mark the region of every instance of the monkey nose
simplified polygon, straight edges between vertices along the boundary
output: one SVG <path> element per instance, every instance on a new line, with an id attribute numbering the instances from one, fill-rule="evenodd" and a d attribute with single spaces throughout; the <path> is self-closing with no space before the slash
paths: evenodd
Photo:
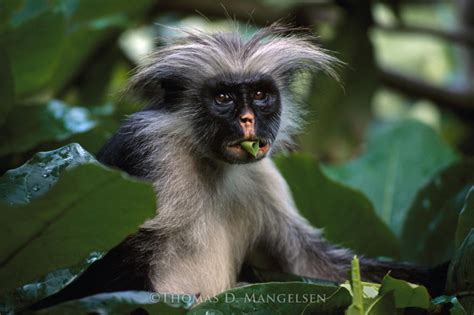
<path id="1" fill-rule="evenodd" d="M 254 113 L 248 110 L 239 116 L 240 122 L 241 127 L 244 135 L 243 135 L 245 139 L 249 139 L 254 137 L 255 133 L 254 128 L 255 122 L 255 118 Z"/>
<path id="2" fill-rule="evenodd" d="M 243 127 L 246 126 L 253 126 L 255 118 L 253 114 L 254 113 L 247 112 L 245 113 L 240 115 L 240 122 Z"/>

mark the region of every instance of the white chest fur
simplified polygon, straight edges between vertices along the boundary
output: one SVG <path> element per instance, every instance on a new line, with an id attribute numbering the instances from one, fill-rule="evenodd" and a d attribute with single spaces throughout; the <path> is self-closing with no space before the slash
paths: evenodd
<path id="1" fill-rule="evenodd" d="M 267 227 L 267 223 L 275 216 L 280 200 L 286 200 L 288 193 L 286 184 L 268 158 L 256 163 L 245 165 L 229 165 L 214 182 L 203 183 L 197 178 L 186 183 L 192 183 L 193 187 L 184 187 L 179 185 L 181 179 L 175 178 L 175 183 L 169 181 L 166 189 L 157 187 L 160 203 L 158 215 L 153 224 L 173 231 L 173 225 L 180 228 L 171 233 L 172 237 L 167 240 L 157 260 L 153 277 L 154 289 L 159 292 L 199 293 L 203 296 L 209 296 L 234 286 L 239 269 L 249 251 L 263 233 L 272 233 Z M 283 210 L 289 205 L 281 205 Z"/>

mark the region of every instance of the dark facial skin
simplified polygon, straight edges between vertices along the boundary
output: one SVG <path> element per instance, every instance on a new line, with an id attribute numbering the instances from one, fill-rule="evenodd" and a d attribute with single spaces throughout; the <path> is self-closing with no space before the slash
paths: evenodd
<path id="1" fill-rule="evenodd" d="M 267 155 L 276 137 L 280 123 L 281 105 L 279 92 L 273 80 L 263 76 L 256 76 L 249 79 L 241 79 L 225 80 L 221 78 L 216 78 L 203 88 L 202 103 L 200 110 L 200 118 L 197 127 L 207 139 L 203 139 L 207 144 L 212 157 L 234 164 L 248 163 L 260 160 Z M 259 141 L 259 149 L 255 157 L 243 149 L 240 145 L 243 140 Z"/>

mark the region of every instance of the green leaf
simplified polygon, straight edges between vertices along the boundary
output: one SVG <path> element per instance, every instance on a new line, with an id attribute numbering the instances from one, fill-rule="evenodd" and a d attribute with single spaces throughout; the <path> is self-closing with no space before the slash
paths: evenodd
<path id="1" fill-rule="evenodd" d="M 456 233 L 456 247 L 458 248 L 466 237 L 471 229 L 474 228 L 474 186 L 472 186 L 467 194 L 464 205 L 459 215 Z"/>
<path id="2" fill-rule="evenodd" d="M 300 155 L 293 155 L 289 157 L 277 157 L 275 161 L 289 185 L 295 199 L 297 207 L 306 218 L 316 227 L 324 228 L 326 238 L 332 242 L 354 249 L 358 252 L 371 256 L 384 256 L 397 257 L 399 253 L 399 244 L 392 232 L 380 219 L 376 214 L 370 202 L 362 193 L 327 178 L 322 172 L 317 162 L 311 158 Z"/>
<path id="3" fill-rule="evenodd" d="M 260 310 L 264 314 L 328 314 L 339 313 L 349 306 L 351 302 L 351 298 L 347 289 L 333 285 L 322 285 L 294 282 L 253 284 L 229 290 L 207 300 L 193 308 L 189 313 L 193 315 L 212 314 L 238 314 L 253 313 Z"/>
<path id="4" fill-rule="evenodd" d="M 89 110 L 85 108 L 69 106 L 62 102 L 57 100 L 53 100 L 44 105 L 23 107 L 19 107 L 10 113 L 3 127 L 3 131 L 0 135 L 0 155 L 23 152 L 34 148 L 40 144 L 45 142 L 65 140 L 73 135 L 86 132 L 92 129 L 98 123 L 93 119 Z"/>
<path id="5" fill-rule="evenodd" d="M 259 149 L 259 141 L 244 141 L 240 143 L 240 145 L 242 148 L 253 156 L 256 157 L 257 154 Z"/>
<path id="6" fill-rule="evenodd" d="M 6 115 L 7 115 L 14 103 L 15 91 L 13 74 L 11 69 L 10 60 L 8 56 L 0 44 L 0 125 L 2 125 L 5 120 Z"/>
<path id="7" fill-rule="evenodd" d="M 0 35 L 0 42 L 4 47 L 10 59 L 15 81 L 16 95 L 28 95 L 33 93 L 44 87 L 51 79 L 62 51 L 65 35 L 65 20 L 63 15 L 59 13 L 45 12 Z"/>
<path id="8" fill-rule="evenodd" d="M 434 176 L 418 193 L 408 213 L 401 237 L 402 251 L 402 258 L 427 265 L 434 265 L 442 263 L 450 259 L 455 249 L 454 242 L 459 212 L 462 208 L 468 191 L 474 184 L 474 159 L 465 159 L 443 170 Z"/>
<path id="9" fill-rule="evenodd" d="M 123 174 L 95 164 L 86 164 L 67 171 L 60 178 L 59 182 L 46 194 L 30 204 L 20 207 L 0 205 L 0 239 L 10 240 L 0 244 L 0 293 L 17 287 L 21 284 L 35 279 L 53 270 L 74 264 L 83 259 L 92 251 L 106 251 L 115 245 L 127 235 L 135 231 L 138 225 L 155 213 L 155 195 L 151 186 L 146 183 L 138 182 Z"/>
<path id="10" fill-rule="evenodd" d="M 264 269 L 254 266 L 249 266 L 250 270 L 248 270 L 256 280 L 256 282 L 300 282 L 316 284 L 329 285 L 333 285 L 337 286 L 339 284 L 336 282 L 306 277 L 297 275 L 278 272 L 273 271 Z"/>
<path id="11" fill-rule="evenodd" d="M 428 309 L 430 305 L 430 297 L 428 292 L 425 287 L 407 282 L 406 281 L 393 278 L 388 275 L 386 275 L 383 280 L 381 286 L 379 290 L 379 295 L 382 296 L 390 292 L 394 292 L 395 304 L 397 308 L 404 308 L 413 307 L 417 308 Z"/>
<path id="12" fill-rule="evenodd" d="M 99 294 L 73 301 L 67 302 L 37 312 L 34 314 L 44 314 L 53 315 L 58 314 L 79 315 L 87 314 L 116 315 L 143 314 L 158 314 L 175 315 L 186 314 L 190 304 L 186 302 L 186 296 L 182 297 L 175 295 L 166 299 L 163 295 L 151 292 L 137 291 L 122 291 L 124 292 L 107 293 Z M 163 300 L 166 302 L 159 302 Z"/>
<path id="13" fill-rule="evenodd" d="M 56 270 L 43 276 L 31 283 L 25 284 L 18 288 L 0 297 L 0 314 L 9 314 L 23 307 L 25 307 L 31 304 L 57 292 L 63 288 L 74 278 L 94 262 L 102 257 L 102 254 L 97 252 L 92 252 L 86 260 L 81 263 L 68 268 Z"/>
<path id="14" fill-rule="evenodd" d="M 401 235 L 402 228 L 410 206 L 415 198 L 416 193 L 436 172 L 450 164 L 457 159 L 457 156 L 448 145 L 443 142 L 433 129 L 421 123 L 413 121 L 404 121 L 383 129 L 372 129 L 367 146 L 367 152 L 359 158 L 341 166 L 330 166 L 324 168 L 325 173 L 332 178 L 365 193 L 373 203 L 378 214 L 397 236 Z"/>
<path id="15" fill-rule="evenodd" d="M 27 204 L 32 200 L 46 193 L 57 181 L 60 175 L 65 169 L 88 163 L 95 161 L 94 157 L 84 150 L 80 145 L 73 143 L 52 151 L 36 153 L 28 162 L 17 168 L 7 171 L 0 179 L 0 201 L 11 204 Z"/>
<path id="16" fill-rule="evenodd" d="M 346 311 L 345 314 L 348 315 L 365 315 L 364 307 L 363 290 L 363 286 L 361 281 L 359 261 L 357 257 L 355 256 L 352 261 L 351 274 L 351 281 L 352 299 L 352 303 Z"/>
<path id="17" fill-rule="evenodd" d="M 366 314 L 369 315 L 384 315 L 397 314 L 397 312 L 395 304 L 395 298 L 392 290 L 389 292 L 375 299 L 375 301 L 371 304 L 367 310 Z"/>
<path id="18" fill-rule="evenodd" d="M 456 252 L 449 266 L 446 288 L 446 293 L 455 295 L 459 293 L 458 297 L 460 304 L 462 304 L 468 315 L 474 313 L 474 269 L 473 265 L 474 257 L 474 228 L 472 228 Z"/>

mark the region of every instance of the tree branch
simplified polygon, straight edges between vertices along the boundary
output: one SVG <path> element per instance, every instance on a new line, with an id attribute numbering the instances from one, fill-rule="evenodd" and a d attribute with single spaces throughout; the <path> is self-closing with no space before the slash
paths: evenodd
<path id="1" fill-rule="evenodd" d="M 442 109 L 445 109 L 454 113 L 464 120 L 474 121 L 474 91 L 457 90 L 452 88 L 434 86 L 418 79 L 402 74 L 394 70 L 379 68 L 378 73 L 381 82 L 386 86 L 407 95 L 418 98 L 424 98 L 433 102 Z"/>
<path id="2" fill-rule="evenodd" d="M 453 31 L 443 30 L 420 26 L 407 26 L 399 24 L 395 25 L 389 25 L 377 24 L 376 27 L 377 28 L 387 32 L 398 33 L 418 34 L 430 36 L 453 42 L 461 44 L 468 46 L 474 47 L 474 33 L 466 30 L 461 30 Z"/>

